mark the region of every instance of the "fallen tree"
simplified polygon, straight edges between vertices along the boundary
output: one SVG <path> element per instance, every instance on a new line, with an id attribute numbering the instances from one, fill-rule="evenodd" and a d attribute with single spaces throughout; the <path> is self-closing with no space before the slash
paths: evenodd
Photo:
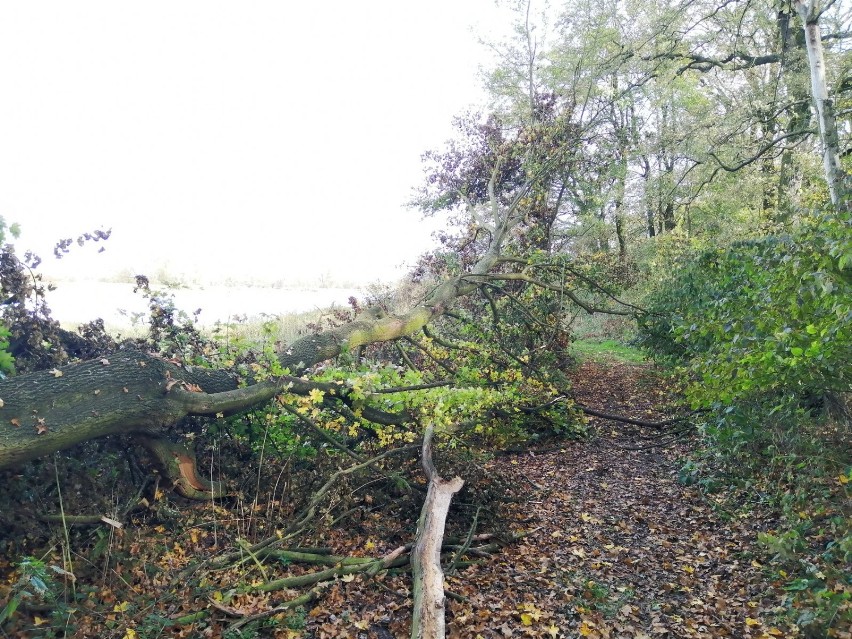
<path id="1" fill-rule="evenodd" d="M 488 436 L 491 423 L 507 424 L 500 438 L 518 440 L 531 433 L 529 423 L 542 423 L 554 434 L 564 434 L 579 423 L 564 374 L 569 344 L 568 326 L 575 310 L 632 315 L 640 312 L 561 257 L 540 251 L 529 255 L 523 229 L 529 222 L 527 197 L 548 162 L 519 185 L 517 162 L 511 181 L 504 176 L 505 159 L 497 152 L 478 199 L 463 197 L 470 225 L 464 232 L 455 269 L 436 268 L 419 300 L 400 309 L 378 303 L 342 322 L 278 347 L 263 363 L 256 357 L 248 370 L 223 359 L 202 362 L 164 344 L 160 328 L 149 342 L 115 344 L 104 337 L 101 324 L 76 337 L 47 322 L 31 335 L 20 329 L 14 337 L 15 347 L 53 343 L 56 352 L 35 361 L 30 371 L 0 380 L 0 470 L 11 468 L 97 438 L 129 434 L 150 453 L 173 489 L 180 495 L 197 500 L 218 498 L 228 493 L 225 485 L 197 472 L 193 437 L 204 431 L 196 417 L 227 418 L 261 408 L 290 419 L 329 451 L 332 468 L 324 481 L 309 488 L 304 507 L 273 535 L 220 556 L 205 559 L 180 572 L 184 580 L 198 571 L 222 569 L 234 562 L 253 562 L 264 574 L 263 592 L 307 586 L 312 589 L 260 613 L 244 615 L 217 599 L 208 608 L 168 620 L 168 625 L 192 624 L 213 611 L 240 618 L 235 627 L 311 601 L 322 593 L 321 580 L 408 566 L 408 551 L 414 574 L 414 636 L 435 637 L 443 635 L 442 537 L 452 497 L 465 482 L 442 480 L 431 461 L 432 429 L 422 438 L 423 462 L 428 481 L 416 546 L 398 555 L 367 561 L 338 558 L 326 569 L 312 574 L 266 579 L 265 558 L 321 563 L 332 561 L 286 553 L 281 547 L 304 536 L 318 522 L 321 506 L 341 479 L 368 471 L 381 477 L 389 457 L 407 458 L 421 439 L 419 423 L 438 423 L 445 437 Z M 41 513 L 42 519 L 67 526 L 107 524 L 118 528 L 143 499 L 140 492 L 122 513 L 103 514 Z M 472 546 L 473 526 L 467 540 L 456 547 L 451 569 L 462 566 L 466 555 L 489 552 L 491 548 Z M 173 310 L 152 299 L 152 319 L 168 321 Z M 361 366 L 363 349 L 385 350 Z M 13 301 L 22 318 L 27 301 L 20 294 Z M 173 437 L 177 425 L 190 437 Z M 355 460 L 349 467 L 340 468 L 340 459 Z M 376 373 L 383 366 L 394 374 Z"/>
<path id="2" fill-rule="evenodd" d="M 183 496 L 204 497 L 218 490 L 197 475 L 190 451 L 163 438 L 166 429 L 190 415 L 226 415 L 262 404 L 282 392 L 304 394 L 319 390 L 345 403 L 349 390 L 345 384 L 325 385 L 311 382 L 304 374 L 317 364 L 368 345 L 392 341 L 413 336 L 473 292 L 482 291 L 494 313 L 495 326 L 499 321 L 491 292 L 484 286 L 515 279 L 537 282 L 517 260 L 504 260 L 503 250 L 513 230 L 522 221 L 518 206 L 527 189 L 521 188 L 508 203 L 502 203 L 496 192 L 497 168 L 488 183 L 489 203 L 486 216 L 481 209 L 474 215 L 490 238 L 480 258 L 467 272 L 440 281 L 422 301 L 403 313 L 391 313 L 375 307 L 363 317 L 314 335 L 308 335 L 281 349 L 275 356 L 283 375 L 241 387 L 234 372 L 191 366 L 141 351 L 121 351 L 94 360 L 79 362 L 0 380 L 0 469 L 11 467 L 81 442 L 111 434 L 130 433 L 142 435 L 141 441 L 155 456 Z M 380 424 L 409 421 L 407 415 L 390 415 L 367 406 L 360 409 L 360 416 Z M 562 288 L 571 299 L 577 296 L 562 282 Z"/>

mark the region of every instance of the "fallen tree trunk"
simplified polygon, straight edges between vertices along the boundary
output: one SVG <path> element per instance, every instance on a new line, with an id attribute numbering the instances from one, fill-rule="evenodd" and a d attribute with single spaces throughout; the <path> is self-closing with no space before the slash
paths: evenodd
<path id="1" fill-rule="evenodd" d="M 184 367 L 141 352 L 122 352 L 105 359 L 95 360 L 5 379 L 0 385 L 0 470 L 88 440 L 110 434 L 140 432 L 155 436 L 162 435 L 163 429 L 191 413 L 191 389 L 213 396 L 236 389 L 236 379 L 227 372 Z"/>
<path id="2" fill-rule="evenodd" d="M 452 496 L 461 489 L 464 483 L 460 476 L 448 481 L 440 477 L 433 463 L 431 443 L 435 427 L 429 425 L 424 436 L 422 459 L 423 467 L 428 480 L 428 492 L 419 518 L 416 542 L 411 554 L 413 573 L 413 614 L 411 634 L 412 639 L 442 639 L 445 635 L 445 597 L 440 556 L 446 520 Z"/>

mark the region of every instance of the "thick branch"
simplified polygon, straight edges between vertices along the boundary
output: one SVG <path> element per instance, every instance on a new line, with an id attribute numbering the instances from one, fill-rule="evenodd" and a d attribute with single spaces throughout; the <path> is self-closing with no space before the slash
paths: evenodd
<path id="1" fill-rule="evenodd" d="M 414 577 L 413 592 L 414 605 L 411 635 L 412 639 L 442 639 L 445 635 L 443 572 L 440 563 L 440 554 L 446 520 L 452 496 L 461 489 L 464 483 L 459 476 L 449 481 L 442 480 L 433 464 L 431 443 L 435 428 L 430 425 L 426 431 L 423 442 L 422 463 L 429 482 L 426 500 L 423 506 L 418 524 L 417 540 L 412 553 L 412 564 Z"/>

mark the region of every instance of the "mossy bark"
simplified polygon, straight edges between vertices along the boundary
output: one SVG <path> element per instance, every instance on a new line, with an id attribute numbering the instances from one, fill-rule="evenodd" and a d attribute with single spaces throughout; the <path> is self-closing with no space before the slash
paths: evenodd
<path id="1" fill-rule="evenodd" d="M 213 394 L 236 389 L 236 378 L 223 371 L 186 368 L 141 352 L 124 352 L 102 359 L 68 365 L 57 369 L 18 376 L 0 381 L 0 469 L 13 466 L 84 441 L 115 433 L 142 432 L 156 436 L 162 434 L 163 429 L 189 414 L 193 395 L 185 390 L 189 384 L 199 388 L 206 394 Z"/>

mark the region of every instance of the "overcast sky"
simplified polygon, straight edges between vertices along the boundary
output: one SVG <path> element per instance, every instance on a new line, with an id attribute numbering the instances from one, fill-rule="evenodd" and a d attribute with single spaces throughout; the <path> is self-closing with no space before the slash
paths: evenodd
<path id="1" fill-rule="evenodd" d="M 126 268 L 149 273 L 167 258 L 172 269 L 217 278 L 227 274 L 301 280 L 323 272 L 340 279 L 394 277 L 394 268 L 430 245 L 430 226 L 402 206 L 421 179 L 420 154 L 449 138 L 451 118 L 482 98 L 476 69 L 489 58 L 475 35 L 496 24 L 494 0 L 400 0 L 284 2 L 153 1 L 135 2 L 0 2 L 0 215 L 24 228 L 18 249 L 34 248 L 47 255 L 57 239 L 97 228 L 114 229 L 104 254 L 80 250 L 61 263 L 69 271 L 96 273 Z"/>

